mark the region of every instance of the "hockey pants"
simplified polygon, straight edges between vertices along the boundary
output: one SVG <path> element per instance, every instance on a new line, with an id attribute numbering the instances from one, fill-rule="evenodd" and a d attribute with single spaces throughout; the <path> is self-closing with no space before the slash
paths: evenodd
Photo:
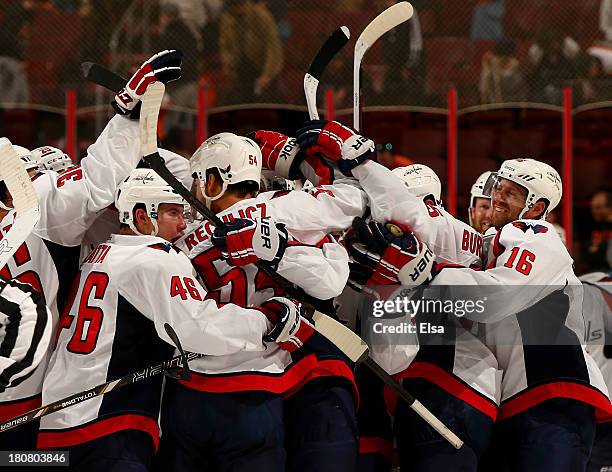
<path id="1" fill-rule="evenodd" d="M 590 472 L 612 472 L 612 423 L 597 424 L 596 430 L 595 439 L 587 469 Z"/>
<path id="2" fill-rule="evenodd" d="M 595 435 L 594 407 L 571 399 L 556 398 L 537 405 L 521 413 L 496 423 L 490 449 L 486 455 L 486 467 L 484 463 L 481 472 L 529 472 L 533 471 L 558 472 L 585 472 Z"/>
<path id="3" fill-rule="evenodd" d="M 122 430 L 78 445 L 60 449 L 69 451 L 69 465 L 67 469 L 59 467 L 58 470 L 67 470 L 77 472 L 149 472 L 154 451 L 154 445 L 150 436 L 145 432 L 134 430 Z"/>
<path id="4" fill-rule="evenodd" d="M 284 408 L 285 414 L 285 428 L 288 472 L 319 472 L 323 471 L 340 472 L 355 472 L 358 445 L 356 415 L 353 394 L 347 387 L 338 385 L 334 379 L 329 379 L 332 383 L 321 380 L 312 381 L 291 397 L 285 400 Z"/>
<path id="5" fill-rule="evenodd" d="M 412 394 L 447 426 L 464 441 L 464 446 L 458 451 L 410 409 L 405 402 L 399 401 L 396 410 L 394 428 L 397 444 L 401 472 L 437 472 L 441 471 L 470 472 L 477 471 L 479 459 L 489 442 L 493 423 L 491 418 L 465 402 L 451 395 L 436 385 L 422 379 L 403 379 L 403 385 Z"/>
<path id="6" fill-rule="evenodd" d="M 252 391 L 229 393 L 211 393 L 194 390 L 172 382 L 167 382 L 162 405 L 162 435 L 159 455 L 155 459 L 155 470 L 179 472 L 237 472 L 250 471 L 283 472 L 285 461 L 282 401 L 280 396 L 268 392 Z"/>

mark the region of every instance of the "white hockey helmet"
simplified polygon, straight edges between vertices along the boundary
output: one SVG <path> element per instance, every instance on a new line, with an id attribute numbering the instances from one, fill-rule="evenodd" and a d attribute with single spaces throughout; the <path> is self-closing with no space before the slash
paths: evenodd
<path id="1" fill-rule="evenodd" d="M 490 196 L 501 178 L 514 182 L 527 190 L 527 196 L 524 208 L 519 215 L 519 219 L 541 199 L 548 200 L 548 206 L 539 219 L 545 219 L 549 212 L 553 210 L 560 202 L 562 194 L 562 184 L 561 179 L 558 173 L 554 168 L 547 164 L 533 159 L 525 158 L 527 159 L 513 159 L 504 161 L 499 169 L 496 173 L 492 173 L 485 185 L 484 192 L 485 196 Z"/>
<path id="2" fill-rule="evenodd" d="M 485 185 L 493 172 L 489 171 L 485 171 L 480 175 L 472 186 L 470 190 L 469 210 L 473 209 L 475 206 L 475 200 L 478 198 L 485 198 L 490 199 L 490 195 L 485 195 L 484 192 Z M 468 212 L 469 224 L 473 227 L 472 214 L 470 210 Z"/>
<path id="3" fill-rule="evenodd" d="M 493 172 L 489 171 L 485 171 L 480 175 L 472 186 L 470 190 L 470 195 L 469 208 L 474 208 L 475 198 L 490 198 L 490 196 L 484 194 L 485 185 L 490 176 Z"/>
<path id="4" fill-rule="evenodd" d="M 23 163 L 26 170 L 30 170 L 38 167 L 38 163 L 33 157 L 32 152 L 26 148 L 18 145 L 13 145 L 13 147 L 18 156 Z"/>
<path id="5" fill-rule="evenodd" d="M 435 172 L 428 166 L 421 164 L 413 164 L 407 166 L 394 168 L 392 172 L 402 180 L 410 192 L 421 198 L 430 197 L 434 199 L 437 205 L 441 205 L 441 183 L 439 178 Z"/>
<path id="6" fill-rule="evenodd" d="M 262 158 L 260 147 L 249 138 L 225 132 L 217 134 L 204 141 L 192 156 L 190 161 L 191 171 L 199 180 L 202 191 L 208 205 L 219 198 L 225 193 L 227 186 L 241 182 L 252 181 L 256 183 L 259 189 L 261 176 Z M 222 181 L 222 190 L 216 197 L 208 197 L 205 192 L 206 176 L 207 170 L 217 168 Z"/>
<path id="7" fill-rule="evenodd" d="M 270 170 L 261 170 L 260 191 L 269 191 L 290 190 L 294 190 L 295 186 L 294 182 L 283 178 L 277 175 L 274 171 Z"/>
<path id="8" fill-rule="evenodd" d="M 38 164 L 39 169 L 44 170 L 51 170 L 59 173 L 68 168 L 74 165 L 73 161 L 66 153 L 59 149 L 51 146 L 44 146 L 34 149 L 31 153 L 32 157 Z"/>
<path id="9" fill-rule="evenodd" d="M 143 235 L 137 229 L 134 223 L 133 214 L 134 207 L 138 204 L 144 204 L 147 213 L 151 219 L 154 227 L 153 236 L 157 235 L 158 231 L 157 220 L 159 205 L 164 203 L 171 204 L 179 204 L 184 206 L 186 212 L 189 208 L 188 203 L 152 169 L 136 168 L 119 185 L 116 192 L 115 201 L 115 206 L 119 213 L 119 219 L 121 223 L 128 224 L 133 231 L 139 235 Z"/>

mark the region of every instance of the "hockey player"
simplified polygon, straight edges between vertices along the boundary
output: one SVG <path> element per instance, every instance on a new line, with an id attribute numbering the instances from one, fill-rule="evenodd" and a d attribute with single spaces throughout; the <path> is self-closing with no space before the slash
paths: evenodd
<path id="1" fill-rule="evenodd" d="M 115 202 L 121 223 L 120 232 L 94 250 L 81 267 L 69 305 L 62 319 L 57 345 L 44 380 L 43 401 L 47 403 L 169 358 L 173 350 L 163 324 L 168 323 L 175 329 L 184 348 L 189 351 L 219 356 L 245 351 L 265 352 L 266 347 L 261 339 L 274 327 L 280 342 L 292 335 L 294 325 L 299 324 L 301 308 L 286 298 L 271 298 L 260 307 L 242 308 L 232 304 L 217 305 L 201 287 L 189 259 L 169 243 L 180 237 L 186 227 L 184 216 L 187 204 L 152 170 L 136 169 L 119 186 Z M 59 411 L 42 419 L 38 447 L 69 449 L 71 470 L 107 471 L 112 470 L 149 470 L 152 456 L 158 445 L 158 418 L 162 381 L 161 377 L 154 377 L 134 385 Z M 190 416 L 192 427 L 199 428 L 203 426 Z"/>
<path id="2" fill-rule="evenodd" d="M 612 274 L 600 272 L 586 274 L 580 277 L 584 287 L 584 294 L 583 311 L 586 323 L 585 338 L 587 351 L 595 361 L 601 370 L 609 392 L 612 391 Z M 587 468 L 587 472 L 600 472 L 612 469 L 612 422 L 597 423 L 595 439 Z"/>
<path id="3" fill-rule="evenodd" d="M 461 326 L 454 326 L 457 345 L 420 347 L 415 363 L 407 348 L 398 358 L 397 352 L 390 372 L 404 378 L 411 391 L 448 424 L 463 432 L 466 445 L 459 451 L 454 450 L 431 429 L 418 420 L 405 404 L 399 403 L 395 426 L 402 468 L 443 468 L 452 464 L 467 470 L 476 470 L 479 458 L 488 444 L 492 425 L 496 418 L 499 381 L 497 362 L 488 348 L 472 334 Z M 439 179 L 431 169 L 418 164 L 390 171 L 374 162 L 367 160 L 372 152 L 371 142 L 336 122 L 314 122 L 306 124 L 295 137 L 306 155 L 317 152 L 339 162 L 340 169 L 356 177 L 369 198 L 373 221 L 369 226 L 373 233 L 378 233 L 379 248 L 368 251 L 378 252 L 383 259 L 392 245 L 400 244 L 401 239 L 396 240 L 386 227 L 375 222 L 390 221 L 397 225 L 406 225 L 435 253 L 437 262 L 475 266 L 481 266 L 482 237 L 471 228 L 453 217 L 441 207 Z M 377 275 L 383 264 L 376 261 L 356 278 L 357 285 L 380 285 L 382 278 Z M 360 261 L 370 260 L 370 254 L 352 250 L 352 254 Z M 481 359 L 477 366 L 473 365 L 473 359 Z"/>
<path id="4" fill-rule="evenodd" d="M 470 190 L 470 199 L 468 211 L 469 223 L 472 227 L 482 234 L 485 234 L 490 227 L 491 229 L 491 203 L 490 198 L 483 193 L 485 184 L 490 176 L 492 172 L 486 171 L 481 174 L 472 186 Z"/>
<path id="5" fill-rule="evenodd" d="M 2 270 L 2 276 L 8 279 L 13 278 L 29 283 L 43 294 L 53 317 L 53 330 L 56 331 L 60 312 L 67 301 L 71 283 L 78 269 L 80 244 L 84 234 L 101 210 L 112 204 L 116 187 L 138 163 L 140 146 L 138 122 L 127 118 L 131 114 L 136 118 L 134 110 L 138 110 L 140 98 L 150 83 L 156 80 L 174 80 L 180 76 L 180 54 L 176 51 L 165 51 L 154 56 L 141 66 L 130 81 L 136 88 L 125 92 L 116 98 L 126 105 L 120 116 L 113 117 L 94 144 L 90 146 L 80 165 L 70 168 L 59 174 L 49 171 L 40 173 L 28 149 L 17 147 L 17 152 L 29 170 L 40 206 L 40 218 L 32 233 Z M 47 360 L 44 360 L 30 376 L 18 386 L 0 394 L 0 418 L 7 419 L 40 406 L 42 381 Z M 33 422 L 19 428 L 3 433 L 3 443 L 9 450 L 30 450 L 35 449 L 37 422 Z M 0 231 L 4 234 L 13 223 L 14 211 L 10 210 L 1 222 Z M 2 182 L 0 186 L 0 198 L 7 209 L 12 206 L 10 194 Z"/>
<path id="6" fill-rule="evenodd" d="M 412 164 L 404 167 L 398 167 L 392 170 L 392 173 L 399 177 L 405 185 L 409 192 L 420 198 L 428 207 L 437 206 L 442 207 L 441 192 L 441 183 L 439 178 L 435 172 L 429 167 L 423 164 Z"/>
<path id="7" fill-rule="evenodd" d="M 564 471 L 585 470 L 594 434 L 595 420 L 609 418 L 612 410 L 601 373 L 584 348 L 584 322 L 581 303 L 582 287 L 573 272 L 571 258 L 552 225 L 545 221 L 546 215 L 556 207 L 561 199 L 561 180 L 555 169 L 544 163 L 531 159 L 506 160 L 495 175 L 491 176 L 484 191 L 492 197 L 492 225 L 498 230 L 489 252 L 487 271 L 479 272 L 461 268 L 444 268 L 433 281 L 433 285 L 477 284 L 488 299 L 486 310 L 481 314 L 470 314 L 469 318 L 487 323 L 487 344 L 491 347 L 504 371 L 500 415 L 492 446 L 496 462 L 501 461 L 510 471 L 545 469 Z"/>
<path id="8" fill-rule="evenodd" d="M 30 285 L 13 280 L 0 279 L 0 324 L 3 328 L 0 334 L 0 392 L 13 388 L 26 379 L 46 356 L 52 333 L 52 320 L 50 312 L 45 304 L 44 297 Z"/>
<path id="9" fill-rule="evenodd" d="M 66 153 L 59 149 L 51 146 L 43 146 L 32 150 L 31 153 L 33 159 L 38 165 L 39 170 L 50 170 L 59 173 L 75 165 L 75 164 L 72 160 Z"/>
<path id="10" fill-rule="evenodd" d="M 162 418 L 164 437 L 161 452 L 174 450 L 175 458 L 164 457 L 165 467 L 177 470 L 199 470 L 202 462 L 212 463 L 217 470 L 241 470 L 246 468 L 284 470 L 285 444 L 287 448 L 287 470 L 326 470 L 318 464 L 333 464 L 341 470 L 353 470 L 356 453 L 352 371 L 334 355 L 319 360 L 311 350 L 297 348 L 309 338 L 312 331 L 305 327 L 294 342 L 268 346 L 266 353 L 239 353 L 224 359 L 200 359 L 192 363 L 194 374 L 192 381 L 182 381 L 166 397 Z M 326 234 L 350 225 L 352 209 L 355 215 L 365 210 L 365 198 L 356 187 L 348 185 L 334 193 L 320 189 L 311 194 L 297 191 L 264 192 L 258 195 L 262 161 L 277 160 L 278 153 L 263 156 L 258 145 L 250 139 L 222 132 L 206 140 L 195 153 L 190 162 L 198 183 L 198 195 L 228 226 L 216 229 L 208 221 L 189 233 L 177 244 L 188 253 L 212 297 L 221 302 L 233 302 L 247 306 L 256 305 L 283 291 L 278 285 L 252 263 L 260 259 L 315 298 L 328 299 L 340 293 L 348 276 L 348 257 L 344 248 Z M 296 395 L 284 407 L 285 420 L 300 416 L 287 427 L 283 441 L 282 397 L 298 390 L 307 382 L 316 380 L 309 392 L 311 397 Z M 311 426 L 324 432 L 325 450 L 314 451 L 315 444 L 301 434 L 310 431 Z M 198 434 L 190 433 L 194 416 L 199 424 L 207 424 Z M 325 202 L 331 199 L 341 202 L 325 213 Z M 218 409 L 228 412 L 222 419 L 215 413 Z"/>
<path id="11" fill-rule="evenodd" d="M 459 284 L 479 286 L 489 301 L 483 313 L 466 315 L 470 319 L 487 323 L 487 343 L 495 354 L 504 373 L 502 386 L 501 421 L 494 436 L 496 469 L 501 463 L 509 470 L 585 470 L 594 433 L 595 418 L 608 418 L 612 411 L 601 373 L 582 345 L 582 327 L 579 284 L 572 270 L 572 260 L 556 233 L 544 218 L 561 200 L 561 182 L 558 174 L 551 166 L 529 159 L 504 161 L 492 184 L 492 222 L 498 231 L 491 248 L 486 272 L 457 267 L 444 267 L 431 284 L 449 289 Z M 354 166 L 353 174 L 363 174 L 368 167 L 355 167 L 360 162 L 350 162 L 343 165 Z M 466 297 L 466 290 L 450 291 L 451 298 Z M 389 200 L 390 217 L 395 217 L 395 201 Z"/>

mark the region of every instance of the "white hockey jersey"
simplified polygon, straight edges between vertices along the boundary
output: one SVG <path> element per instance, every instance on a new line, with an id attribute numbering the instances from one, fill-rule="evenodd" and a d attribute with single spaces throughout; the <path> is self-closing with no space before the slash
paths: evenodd
<path id="1" fill-rule="evenodd" d="M 582 312 L 582 287 L 572 270 L 573 261 L 552 225 L 543 220 L 518 220 L 501 227 L 492 242 L 486 271 L 477 271 L 465 268 L 446 268 L 439 273 L 431 285 L 445 287 L 451 299 L 459 299 L 468 295 L 481 297 L 486 300 L 485 309 L 480 312 L 475 311 L 465 315 L 468 319 L 486 323 L 486 342 L 495 355 L 503 373 L 500 419 L 512 416 L 549 399 L 558 397 L 571 398 L 591 404 L 596 408 L 597 418 L 603 420 L 612 418 L 612 409 L 603 377 L 595 362 L 584 350 L 585 323 Z"/>
<path id="2" fill-rule="evenodd" d="M 412 377 L 424 378 L 483 412 L 494 420 L 497 415 L 501 377 L 497 361 L 489 348 L 475 335 L 460 323 L 450 319 L 445 326 L 454 330 L 455 339 L 453 344 L 419 346 L 416 339 L 411 343 L 406 342 L 386 348 L 373 345 L 372 354 L 391 374 L 395 374 L 397 378 Z M 435 253 L 437 263 L 457 264 L 468 267 L 480 267 L 482 263 L 482 235 L 465 223 L 455 218 L 440 206 L 430 206 L 407 190 L 399 178 L 388 169 L 372 161 L 368 161 L 352 171 L 368 196 L 373 220 L 381 222 L 392 220 L 408 225 L 415 233 Z"/>
<path id="3" fill-rule="evenodd" d="M 40 218 L 32 233 L 0 273 L 4 278 L 13 278 L 29 283 L 43 294 L 53 317 L 53 328 L 55 331 L 59 318 L 59 312 L 66 303 L 71 283 L 78 269 L 79 259 L 79 245 L 86 230 L 96 217 L 98 212 L 112 203 L 116 186 L 137 164 L 140 158 L 139 128 L 138 123 L 116 115 L 111 120 L 78 166 L 72 167 L 59 174 L 53 171 L 40 172 L 33 180 L 33 185 L 38 197 L 40 209 Z M 43 361 L 32 375 L 18 386 L 0 394 L 0 418 L 9 418 L 40 406 L 40 394 L 46 361 Z M 13 222 L 14 212 L 10 211 L 0 223 L 0 230 L 4 234 Z"/>
<path id="4" fill-rule="evenodd" d="M 43 403 L 49 403 L 69 395 L 121 377 L 137 370 L 170 358 L 174 351 L 163 325 L 168 322 L 175 330 L 185 350 L 216 356 L 223 356 L 245 350 L 265 352 L 262 338 L 271 327 L 265 315 L 260 311 L 229 304 L 219 307 L 212 299 L 205 299 L 206 293 L 197 280 L 193 266 L 184 254 L 161 238 L 150 236 L 113 235 L 108 242 L 97 247 L 85 261 L 76 280 L 69 310 L 63 315 L 57 344 L 44 379 Z M 162 376 L 157 376 L 64 409 L 42 418 L 38 444 L 42 448 L 64 447 L 85 442 L 123 429 L 135 429 L 149 433 L 157 446 L 159 434 L 157 422 L 161 397 Z"/>
<path id="5" fill-rule="evenodd" d="M 585 320 L 585 334 L 586 350 L 600 368 L 609 392 L 612 392 L 612 277 L 602 272 L 586 274 L 580 277 L 584 287 L 583 311 Z"/>
<path id="6" fill-rule="evenodd" d="M 228 222 L 236 218 L 252 218 L 271 217 L 275 222 L 285 224 L 290 238 L 277 272 L 315 298 L 328 299 L 336 296 L 342 291 L 348 278 L 348 256 L 345 249 L 331 238 L 327 233 L 348 228 L 354 217 L 364 213 L 366 200 L 362 192 L 356 186 L 342 184 L 332 188 L 314 188 L 311 193 L 296 191 L 264 192 L 255 198 L 242 200 L 219 214 L 221 219 Z M 192 369 L 198 373 L 189 381 L 180 381 L 185 385 L 198 390 L 214 392 L 224 391 L 261 390 L 283 393 L 318 375 L 329 375 L 334 369 L 345 372 L 347 367 L 339 361 L 329 360 L 322 366 L 314 356 L 307 356 L 292 364 L 292 356 L 271 343 L 265 354 L 244 352 L 225 357 L 198 359 L 192 362 Z M 210 238 L 215 226 L 207 222 L 184 235 L 176 244 L 187 253 L 198 271 L 210 297 L 221 303 L 231 302 L 246 306 L 256 305 L 284 292 L 266 274 L 254 265 L 233 268 L 224 261 L 219 250 L 212 245 Z"/>

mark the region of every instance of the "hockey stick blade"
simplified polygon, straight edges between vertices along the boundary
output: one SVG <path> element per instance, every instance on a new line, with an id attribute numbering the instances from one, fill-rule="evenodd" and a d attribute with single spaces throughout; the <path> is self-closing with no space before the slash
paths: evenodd
<path id="1" fill-rule="evenodd" d="M 28 423 L 34 420 L 96 397 L 106 394 L 110 392 L 160 374 L 170 369 L 180 368 L 183 361 L 183 356 L 179 355 L 170 359 L 138 371 L 134 372 L 114 381 L 110 381 L 87 390 L 77 393 L 30 411 L 23 414 L 0 423 L 0 433 Z M 205 356 L 202 354 L 188 352 L 186 356 L 188 360 L 192 360 Z"/>
<path id="2" fill-rule="evenodd" d="M 328 339 L 350 359 L 354 362 L 362 362 L 387 385 L 392 389 L 425 421 L 452 445 L 457 449 L 462 447 L 463 441 L 458 437 L 424 406 L 398 383 L 375 361 L 369 355 L 369 349 L 366 343 L 356 334 L 346 326 L 326 315 L 316 312 L 313 316 L 315 330 Z"/>
<path id="3" fill-rule="evenodd" d="M 191 375 L 187 358 L 185 351 L 183 349 L 177 334 L 173 328 L 171 327 L 169 323 L 164 323 L 164 328 L 166 332 L 178 350 L 182 358 L 182 368 L 168 369 L 165 371 L 165 375 L 176 380 L 191 380 Z"/>
<path id="4" fill-rule="evenodd" d="M 127 80 L 120 76 L 110 71 L 102 65 L 91 62 L 83 62 L 81 65 L 82 74 L 85 79 L 116 93 L 119 93 L 123 88 L 127 82 Z"/>
<path id="5" fill-rule="evenodd" d="M 357 39 L 354 49 L 353 90 L 353 126 L 358 132 L 360 129 L 360 71 L 363 58 L 367 50 L 383 35 L 400 24 L 408 20 L 413 16 L 414 12 L 412 5 L 408 2 L 404 1 L 391 6 L 385 10 L 372 20 L 365 28 Z"/>
<path id="6" fill-rule="evenodd" d="M 13 199 L 13 207 L 15 211 L 15 217 L 10 229 L 0 241 L 0 269 L 6 264 L 31 233 L 39 219 L 40 213 L 37 196 L 32 185 L 31 179 L 22 162 L 19 158 L 10 141 L 6 138 L 0 138 L 0 175 L 5 183 Z"/>
<path id="7" fill-rule="evenodd" d="M 319 119 L 316 103 L 316 97 L 318 86 L 325 68 L 347 43 L 350 38 L 350 32 L 347 26 L 341 26 L 332 33 L 319 50 L 304 77 L 304 88 L 308 109 L 310 119 Z"/>

